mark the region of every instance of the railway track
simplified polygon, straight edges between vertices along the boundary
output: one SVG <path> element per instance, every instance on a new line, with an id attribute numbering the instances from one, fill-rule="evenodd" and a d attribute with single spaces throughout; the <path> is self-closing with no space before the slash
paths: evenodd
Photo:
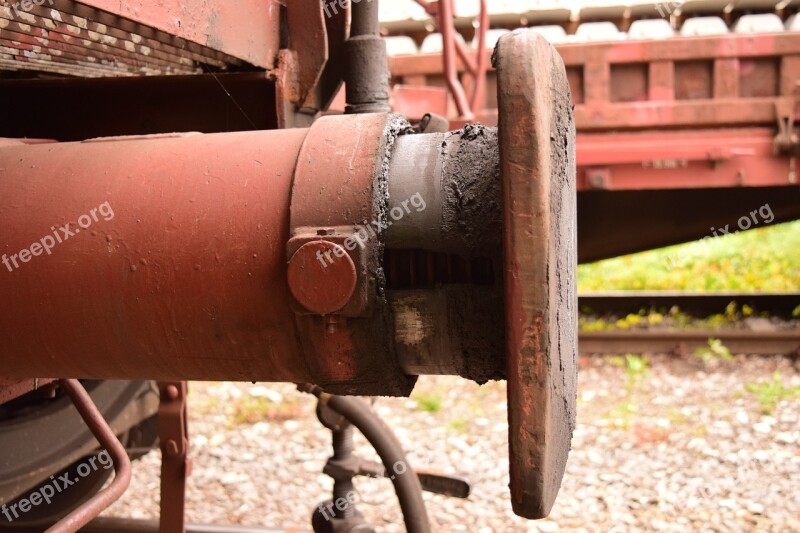
<path id="1" fill-rule="evenodd" d="M 579 350 L 581 354 L 668 353 L 686 353 L 707 345 L 710 339 L 718 339 L 733 353 L 768 355 L 800 353 L 800 328 L 773 330 L 756 327 L 750 330 L 732 329 L 659 328 L 635 330 L 583 331 L 579 332 Z M 800 304 L 800 293 L 772 293 L 750 294 L 723 293 L 705 294 L 677 292 L 617 292 L 584 294 L 579 296 L 579 308 L 584 312 L 596 315 L 616 315 L 637 314 L 641 309 L 668 310 L 676 305 L 682 313 L 699 318 L 723 312 L 731 302 L 736 302 L 739 309 L 749 305 L 754 314 L 766 313 L 771 317 L 790 319 Z M 763 320 L 756 325 L 765 325 Z"/>
<path id="2" fill-rule="evenodd" d="M 696 317 L 704 317 L 717 313 L 722 313 L 731 302 L 735 302 L 740 307 L 747 305 L 757 313 L 765 312 L 772 316 L 787 319 L 792 318 L 792 314 L 800 305 L 800 293 L 757 293 L 747 294 L 728 292 L 702 293 L 679 291 L 611 291 L 579 294 L 579 309 L 601 315 L 611 313 L 635 313 L 642 309 L 669 309 L 675 305 L 683 312 Z"/>
<path id="3" fill-rule="evenodd" d="M 757 332 L 753 331 L 725 330 L 689 330 L 667 331 L 644 330 L 632 331 L 579 332 L 579 352 L 584 355 L 639 353 L 692 353 L 697 349 L 708 345 L 709 339 L 718 339 L 734 354 L 767 355 L 796 355 L 800 350 L 800 331 Z"/>

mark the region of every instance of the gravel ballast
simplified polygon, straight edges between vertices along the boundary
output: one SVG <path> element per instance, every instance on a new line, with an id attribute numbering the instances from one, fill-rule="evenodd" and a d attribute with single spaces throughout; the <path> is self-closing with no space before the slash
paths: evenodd
<path id="1" fill-rule="evenodd" d="M 464 476 L 472 482 L 472 495 L 466 501 L 425 493 L 433 531 L 800 531 L 800 394 L 792 395 L 793 387 L 800 387 L 800 373 L 791 359 L 738 356 L 731 362 L 651 356 L 645 364 L 640 358 L 583 358 L 579 378 L 578 423 L 559 498 L 549 519 L 530 523 L 512 514 L 509 498 L 505 383 L 492 382 L 483 386 L 453 377 L 421 377 L 412 398 L 378 398 L 373 405 L 405 446 L 411 466 Z M 330 453 L 330 433 L 315 420 L 315 399 L 286 384 L 190 383 L 190 433 L 193 470 L 187 487 L 187 520 L 191 523 L 236 524 L 310 528 L 310 512 L 318 503 L 330 497 L 331 480 L 320 472 Z M 131 489 L 103 515 L 154 519 L 158 517 L 160 453 L 156 450 L 135 463 Z M 378 531 L 404 531 L 399 508 L 390 481 L 358 478 L 359 509 Z M 363 457 L 376 458 L 372 448 L 358 435 L 355 451 Z"/>

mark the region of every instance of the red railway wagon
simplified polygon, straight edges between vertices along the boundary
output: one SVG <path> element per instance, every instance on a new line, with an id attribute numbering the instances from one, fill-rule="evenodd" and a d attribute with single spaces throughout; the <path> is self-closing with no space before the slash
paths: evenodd
<path id="1" fill-rule="evenodd" d="M 505 2 L 475 2 L 485 8 L 473 13 L 465 2 L 422 2 L 421 16 L 379 23 L 379 1 L 329 3 L 309 0 L 149 2 L 28 0 L 0 6 L 0 243 L 1 344 L 0 399 L 0 502 L 13 512 L 28 507 L 47 480 L 77 471 L 99 443 L 113 461 L 117 476 L 105 490 L 101 474 L 16 521 L 32 530 L 154 530 L 154 525 L 93 521 L 126 488 L 132 467 L 126 448 L 162 448 L 161 531 L 184 531 L 183 494 L 188 467 L 185 380 L 292 381 L 319 398 L 321 419 L 339 444 L 325 471 L 335 477 L 334 500 L 360 475 L 379 475 L 404 458 L 398 442 L 369 409 L 349 395 L 408 395 L 418 375 L 451 374 L 474 380 L 508 379 L 511 500 L 515 513 L 528 518 L 546 517 L 560 488 L 575 418 L 576 319 L 575 266 L 579 262 L 702 236 L 708 228 L 769 202 L 776 222 L 796 218 L 796 81 L 800 46 L 795 33 L 702 36 L 621 42 L 620 27 L 632 35 L 663 30 L 638 23 L 657 18 L 642 6 L 574 12 L 533 6 L 522 17 Z M 469 490 L 458 480 L 420 476 L 411 470 L 393 480 L 409 531 L 428 531 L 420 488 L 457 495 Z M 552 49 L 536 29 L 499 36 L 491 62 L 485 44 L 503 32 L 478 32 L 478 55 L 460 43 L 456 29 L 469 38 L 476 16 L 484 29 L 548 23 L 551 41 L 562 32 L 567 42 Z M 420 38 L 438 16 L 444 54 L 387 55 L 393 33 Z M 368 472 L 355 469 L 347 444 L 353 425 L 366 435 L 385 463 Z M 362 527 L 360 516 L 346 504 L 332 521 L 315 516 L 314 529 Z M 790 1 L 771 14 L 792 30 Z M 459 129 L 449 130 L 428 114 L 448 115 Z M 472 85 L 457 73 L 464 68 L 479 74 Z M 686 16 L 670 5 L 670 17 L 684 25 Z M 725 24 L 741 24 L 728 9 Z"/>
<path id="2" fill-rule="evenodd" d="M 767 204 L 776 210 L 775 223 L 799 218 L 796 126 L 800 105 L 800 19 L 796 14 L 797 2 L 724 2 L 699 0 L 688 2 L 614 2 L 570 8 L 538 2 L 488 2 L 487 20 L 491 25 L 483 52 L 487 57 L 498 37 L 522 25 L 530 27 L 552 41 L 564 61 L 571 88 L 578 134 L 579 260 L 585 262 L 702 238 Z M 430 111 L 449 118 L 455 126 L 463 122 L 465 113 L 486 124 L 496 123 L 496 82 L 491 68 L 479 85 L 480 98 L 465 109 L 452 94 L 462 91 L 475 96 L 479 33 L 473 25 L 480 2 L 456 2 L 450 51 L 446 50 L 441 37 L 429 29 L 443 24 L 437 10 L 425 10 L 411 0 L 387 6 L 383 28 L 388 37 L 395 109 L 415 119 Z M 452 60 L 454 77 L 449 82 L 443 65 Z"/>

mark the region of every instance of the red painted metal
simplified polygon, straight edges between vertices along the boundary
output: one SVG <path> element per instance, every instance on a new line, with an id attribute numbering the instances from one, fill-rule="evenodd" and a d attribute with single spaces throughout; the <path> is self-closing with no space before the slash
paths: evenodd
<path id="1" fill-rule="evenodd" d="M 291 255 L 302 244 L 311 240 L 322 240 L 341 245 L 353 261 L 357 277 L 354 294 L 347 305 L 332 316 L 299 312 L 297 318 L 297 327 L 308 367 L 317 378 L 316 383 L 338 394 L 349 394 L 361 387 L 372 387 L 370 394 L 409 394 L 415 380 L 403 374 L 392 343 L 385 340 L 392 337 L 389 308 L 383 293 L 384 279 L 373 274 L 380 270 L 383 250 L 382 237 L 374 231 L 374 222 L 385 223 L 385 173 L 388 166 L 388 150 L 397 134 L 406 128 L 407 124 L 388 114 L 375 113 L 324 117 L 316 121 L 310 130 L 299 156 L 292 190 L 291 213 L 291 240 L 287 244 L 287 254 Z"/>
<path id="2" fill-rule="evenodd" d="M 358 276 L 353 260 L 347 253 L 345 248 L 335 243 L 321 240 L 316 240 L 304 244 L 293 254 L 289 262 L 287 275 L 290 289 L 295 299 L 308 310 L 319 315 L 327 315 L 340 310 L 349 302 L 355 290 Z"/>
<path id="3" fill-rule="evenodd" d="M 21 381 L 8 380 L 0 376 L 0 404 L 4 403 L 30 392 L 37 390 L 42 387 L 51 383 L 56 380 L 52 378 L 41 379 L 37 378 L 33 379 L 28 379 Z"/>
<path id="4" fill-rule="evenodd" d="M 585 134 L 577 136 L 578 189 L 635 190 L 654 189 L 728 187 L 760 187 L 798 184 L 797 168 L 789 157 L 776 157 L 773 147 L 774 131 L 766 128 L 747 129 L 671 131 L 641 133 Z"/>
<path id="5" fill-rule="evenodd" d="M 91 398 L 78 380 L 60 380 L 59 384 L 67 391 L 79 413 L 101 446 L 107 451 L 113 462 L 115 473 L 115 479 L 109 485 L 48 529 L 46 533 L 73 533 L 78 531 L 118 499 L 127 489 L 130 483 L 132 470 L 130 459 L 126 451 L 93 402 Z"/>
<path id="6" fill-rule="evenodd" d="M 748 35 L 735 34 L 709 37 L 683 37 L 660 41 L 638 41 L 564 44 L 556 47 L 565 63 L 573 94 L 577 129 L 582 132 L 616 129 L 733 126 L 751 127 L 756 125 L 775 126 L 777 122 L 775 104 L 781 98 L 793 96 L 800 71 L 800 34 L 780 34 Z M 396 82 L 401 84 L 406 77 L 434 81 L 441 75 L 440 55 L 428 54 L 420 56 L 399 56 L 390 58 L 390 69 Z M 468 72 L 469 67 L 458 61 L 457 70 Z M 486 101 L 488 112 L 493 112 L 492 102 Z"/>
<path id="7" fill-rule="evenodd" d="M 396 109 L 403 109 L 403 114 L 410 120 L 420 120 L 426 113 L 432 113 L 442 116 L 448 116 L 448 108 L 449 94 L 446 89 L 438 87 L 425 87 L 402 85 L 396 85 L 393 90 L 393 107 Z"/>
<path id="8" fill-rule="evenodd" d="M 191 134 L 0 148 L 0 180 L 3 184 L 3 206 L 0 210 L 0 224 L 4 229 L 0 255 L 17 255 L 19 268 L 0 266 L 0 289 L 7 312 L 0 314 L 1 353 L 15 364 L 4 365 L 4 375 L 9 378 L 48 376 L 108 379 L 197 379 L 268 380 L 296 382 L 314 380 L 302 361 L 290 305 L 284 243 L 288 240 L 290 189 L 298 152 L 306 134 L 305 129 L 207 135 Z M 23 264 L 18 253 L 47 236 L 61 235 L 60 226 L 76 234 L 53 247 L 51 255 L 41 251 Z M 81 232 L 76 222 L 103 203 L 114 218 L 101 216 Z"/>
<path id="9" fill-rule="evenodd" d="M 478 110 L 481 106 L 485 99 L 486 74 L 488 69 L 489 63 L 487 55 L 483 52 L 486 48 L 486 35 L 489 28 L 489 18 L 487 4 L 487 0 L 479 0 L 480 6 L 480 11 L 478 23 L 478 46 L 476 56 L 476 68 L 472 70 L 475 87 L 474 88 L 470 104 L 473 111 Z"/>
<path id="10" fill-rule="evenodd" d="M 780 154 L 793 154 L 791 118 L 800 119 L 795 103 L 800 70 L 800 35 L 790 34 L 732 35 L 706 37 L 678 37 L 663 41 L 640 41 L 564 44 L 556 47 L 565 63 L 573 97 L 575 118 L 578 131 L 578 188 L 615 190 L 788 185 L 797 184 L 796 162 Z M 438 55 L 390 57 L 390 68 L 402 94 L 420 89 L 403 84 L 405 79 L 441 86 L 441 68 Z M 481 122 L 491 124 L 498 120 L 494 102 L 488 97 L 482 109 L 474 110 Z M 395 99 L 395 109 L 413 114 L 419 110 L 406 98 Z M 460 62 L 457 70 L 469 73 L 469 65 Z M 496 86 L 496 75 L 491 72 L 487 83 Z M 463 121 L 453 120 L 451 127 L 458 127 Z"/>
<path id="11" fill-rule="evenodd" d="M 455 64 L 456 47 L 455 30 L 453 22 L 454 13 L 452 0 L 439 0 L 439 29 L 442 35 L 443 47 L 443 62 L 446 81 L 453 97 L 460 117 L 467 121 L 473 119 L 473 114 L 463 87 L 458 76 L 456 62 Z"/>
<path id="12" fill-rule="evenodd" d="M 3 337 L 1 351 L 13 361 L 4 377 L 69 376 L 93 379 L 147 379 L 172 380 L 209 379 L 316 382 L 335 392 L 369 394 L 409 394 L 415 378 L 404 375 L 391 343 L 391 317 L 380 278 L 382 239 L 372 228 L 372 221 L 385 221 L 385 175 L 390 143 L 408 124 L 388 114 L 320 118 L 311 129 L 206 135 L 178 134 L 98 139 L 81 143 L 8 146 L 0 149 L 0 178 L 5 188 L 0 220 L 6 230 L 1 254 L 0 292 L 13 312 L 0 315 L 0 330 L 12 333 Z M 294 257 L 287 279 L 287 260 L 309 240 L 328 240 L 345 250 L 356 269 L 346 268 L 340 286 L 349 298 L 319 303 L 318 278 L 300 279 L 301 257 Z M 337 273 L 346 262 L 339 262 L 316 274 Z M 290 282 L 307 310 L 299 309 L 289 290 Z M 314 251 L 305 262 L 306 267 L 319 265 Z"/>
<path id="13" fill-rule="evenodd" d="M 475 110 L 480 108 L 485 97 L 486 74 L 488 67 L 488 56 L 483 53 L 470 51 L 462 41 L 456 38 L 456 31 L 454 21 L 454 7 L 453 0 L 439 0 L 435 2 L 429 2 L 425 0 L 416 0 L 432 16 L 436 18 L 439 30 L 442 36 L 443 46 L 442 61 L 446 83 L 453 97 L 460 120 L 471 121 L 475 116 Z M 486 0 L 477 0 L 480 6 L 477 31 L 478 47 L 479 51 L 485 50 L 486 34 L 489 27 L 489 19 Z M 456 54 L 471 76 L 472 88 L 472 93 L 468 100 L 464 86 L 458 74 L 458 68 L 456 62 Z M 403 113 L 407 116 L 415 116 L 409 114 Z"/>
<path id="14" fill-rule="evenodd" d="M 280 128 L 305 127 L 309 126 L 317 112 L 326 109 L 342 84 L 344 56 L 344 43 L 348 28 L 349 6 L 332 17 L 324 15 L 324 4 L 315 0 L 295 0 L 286 6 L 287 47 L 278 53 L 277 86 L 277 107 Z"/>
<path id="15" fill-rule="evenodd" d="M 562 62 L 553 48 L 535 32 L 515 32 L 500 38 L 494 58 L 501 90 L 497 93 L 501 119 L 499 125 L 500 159 L 503 187 L 503 233 L 506 364 L 508 394 L 510 481 L 512 506 L 515 513 L 526 518 L 542 518 L 548 515 L 561 485 L 576 419 L 577 367 L 577 303 L 575 269 L 576 262 L 575 128 L 570 111 L 569 87 Z"/>
<path id="16" fill-rule="evenodd" d="M 234 2 L 211 2 L 207 0 L 187 0 L 180 2 L 154 2 L 143 0 L 120 2 L 116 0 L 82 0 L 81 3 L 165 32 L 169 34 L 213 49 L 238 58 L 253 65 L 268 69 L 274 68 L 279 46 L 280 0 L 245 0 Z"/>
<path id="17" fill-rule="evenodd" d="M 159 531 L 163 533 L 183 533 L 185 529 L 185 494 L 186 478 L 191 474 L 191 461 L 188 456 L 189 440 L 188 436 L 187 391 L 187 382 L 164 382 L 159 384 L 160 399 L 158 416 L 160 448 L 162 457 L 160 478 L 161 482 Z"/>

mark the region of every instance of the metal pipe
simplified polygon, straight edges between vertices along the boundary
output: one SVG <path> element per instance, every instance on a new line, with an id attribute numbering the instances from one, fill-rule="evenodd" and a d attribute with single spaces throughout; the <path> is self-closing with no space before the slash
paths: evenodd
<path id="1" fill-rule="evenodd" d="M 398 137 L 394 147 L 388 176 L 389 198 L 388 214 L 393 224 L 386 230 L 386 247 L 392 249 L 419 249 L 470 256 L 499 257 L 501 253 L 502 206 L 497 129 L 474 125 L 453 132 L 410 135 Z"/>
<path id="2" fill-rule="evenodd" d="M 20 379 L 44 376 L 109 379 L 312 381 L 299 344 L 286 276 L 286 243 L 289 238 L 290 190 L 297 157 L 307 129 L 216 134 L 180 134 L 0 148 L 0 228 L 0 292 L 5 310 L 0 314 L 0 345 L 4 377 Z"/>
<path id="3" fill-rule="evenodd" d="M 131 462 L 124 447 L 110 428 L 84 388 L 76 379 L 59 380 L 59 383 L 68 393 L 81 416 L 102 447 L 107 450 L 113 462 L 115 473 L 115 477 L 111 484 L 74 510 L 47 530 L 48 533 L 72 533 L 77 531 L 96 517 L 118 499 L 128 488 L 131 478 Z"/>
<path id="4" fill-rule="evenodd" d="M 8 310 L 0 316 L 0 353 L 15 363 L 6 367 L 4 378 L 19 380 L 39 376 L 173 381 L 199 379 L 317 382 L 336 393 L 407 394 L 413 382 L 408 375 L 452 373 L 480 381 L 502 376 L 499 333 L 502 329 L 501 268 L 501 206 L 497 130 L 474 125 L 446 134 L 399 135 L 388 158 L 386 133 L 405 127 L 382 114 L 321 118 L 311 130 L 169 135 L 0 148 L 0 227 L 5 228 L 0 250 L 0 293 Z M 382 295 L 365 319 L 356 304 L 343 316 L 301 307 L 289 285 L 331 288 L 335 271 L 311 254 L 296 278 L 287 275 L 298 252 L 286 243 L 327 238 L 341 229 L 343 245 L 361 223 L 381 233 L 363 231 L 371 255 L 354 263 L 357 288 L 351 298 L 359 306 L 376 293 Z M 420 292 L 423 299 L 376 288 L 379 281 L 369 274 L 382 266 L 383 242 L 389 253 L 402 248 L 458 257 L 469 274 L 462 280 L 446 278 L 464 285 Z M 469 272 L 475 262 L 489 269 L 475 288 Z M 421 338 L 417 316 L 431 319 Z M 445 343 L 436 335 L 445 333 L 452 341 Z"/>
<path id="5" fill-rule="evenodd" d="M 453 25 L 453 9 L 452 0 L 440 0 L 439 5 L 439 29 L 442 35 L 443 45 L 443 56 L 446 81 L 453 95 L 460 117 L 466 120 L 472 120 L 473 116 L 462 85 L 459 80 L 456 61 L 455 32 Z"/>
<path id="6" fill-rule="evenodd" d="M 355 36 L 380 35 L 379 12 L 379 0 L 361 0 L 351 2 L 352 10 L 351 37 Z"/>
<path id="7" fill-rule="evenodd" d="M 416 474 L 408 464 L 401 446 L 394 434 L 363 400 L 353 397 L 346 397 L 328 394 L 317 386 L 306 384 L 299 386 L 300 390 L 313 394 L 319 398 L 322 403 L 343 416 L 364 435 L 377 452 L 395 488 L 407 528 L 408 533 L 426 533 L 431 530 L 422 494 L 422 487 Z M 402 470 L 396 465 L 402 465 Z"/>
<path id="8" fill-rule="evenodd" d="M 503 302 L 500 258 L 502 254 L 502 202 L 496 129 L 478 126 L 469 126 L 454 132 L 402 136 L 396 140 L 389 172 L 389 215 L 393 224 L 386 230 L 386 246 L 389 252 L 406 249 L 424 251 L 438 255 L 429 257 L 430 262 L 443 260 L 442 254 L 455 255 L 468 269 L 477 259 L 492 267 L 481 279 L 458 279 L 451 273 L 438 273 L 408 290 L 388 290 L 387 295 L 393 311 L 396 348 L 403 370 L 410 375 L 458 375 L 481 382 L 504 377 Z M 390 260 L 385 269 L 390 275 L 400 268 Z M 413 264 L 408 269 L 412 275 L 415 268 Z"/>
<path id="9" fill-rule="evenodd" d="M 350 114 L 386 112 L 391 110 L 389 102 L 389 74 L 385 41 L 380 37 L 379 12 L 378 0 L 362 0 L 352 3 L 352 20 L 350 37 L 345 44 L 345 55 L 346 59 L 344 76 L 346 92 L 346 104 L 345 113 Z"/>
<path id="10" fill-rule="evenodd" d="M 488 64 L 486 49 L 486 36 L 489 26 L 489 18 L 487 4 L 487 0 L 480 0 L 480 10 L 478 32 L 478 41 L 476 70 L 473 72 L 474 78 L 474 90 L 471 101 L 471 109 L 475 114 L 485 107 L 485 94 L 486 75 Z"/>
<path id="11" fill-rule="evenodd" d="M 340 430 L 332 430 L 332 445 L 334 452 L 332 459 L 336 461 L 345 461 L 351 459 L 353 455 L 353 426 L 348 423 L 346 427 Z M 352 477 L 348 479 L 334 479 L 333 496 L 333 503 L 344 500 L 344 509 L 336 513 L 336 518 L 347 519 L 354 517 L 355 508 L 351 504 L 348 497 L 354 492 L 354 485 Z"/>

